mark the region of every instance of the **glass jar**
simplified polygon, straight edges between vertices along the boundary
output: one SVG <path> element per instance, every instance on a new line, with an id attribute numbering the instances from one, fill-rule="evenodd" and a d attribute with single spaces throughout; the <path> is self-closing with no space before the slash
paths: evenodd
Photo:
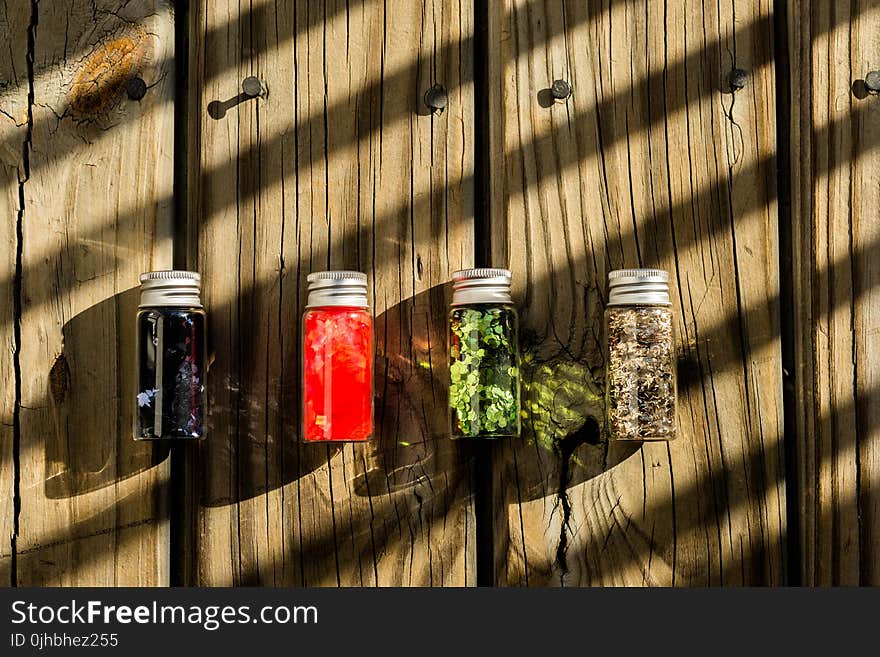
<path id="1" fill-rule="evenodd" d="M 153 271 L 140 275 L 141 295 L 137 321 L 137 364 L 138 370 L 134 435 L 135 440 L 162 439 L 196 439 L 205 436 L 206 402 L 206 315 L 200 300 L 200 277 L 198 273 L 186 271 Z"/>
<path id="2" fill-rule="evenodd" d="M 371 439 L 373 431 L 373 320 L 367 300 L 367 277 L 364 273 L 348 271 L 324 271 L 310 274 L 307 279 L 309 286 L 307 308 L 303 318 L 303 353 L 302 376 L 303 411 L 303 440 L 307 442 L 346 441 L 363 442 Z"/>
<path id="3" fill-rule="evenodd" d="M 609 299 L 605 314 L 605 327 L 608 356 L 606 366 L 606 420 L 610 439 L 617 440 L 652 441 L 673 439 L 676 435 L 676 365 L 671 305 L 668 288 L 668 272 L 656 269 L 613 270 L 609 274 Z"/>
<path id="4" fill-rule="evenodd" d="M 520 431 L 520 380 L 518 356 L 518 318 L 510 296 L 511 273 L 507 270 L 482 268 L 457 271 L 453 275 L 453 293 L 449 332 L 450 378 L 449 399 L 451 434 L 452 438 L 495 438 L 517 436 Z"/>

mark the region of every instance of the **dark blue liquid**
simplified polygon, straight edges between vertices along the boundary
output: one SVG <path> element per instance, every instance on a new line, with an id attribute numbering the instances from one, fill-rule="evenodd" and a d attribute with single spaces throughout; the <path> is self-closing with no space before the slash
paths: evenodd
<path id="1" fill-rule="evenodd" d="M 169 308 L 146 308 L 138 312 L 138 390 L 136 394 L 136 416 L 135 439 L 186 439 L 201 438 L 205 432 L 206 400 L 206 370 L 205 315 L 201 309 Z"/>

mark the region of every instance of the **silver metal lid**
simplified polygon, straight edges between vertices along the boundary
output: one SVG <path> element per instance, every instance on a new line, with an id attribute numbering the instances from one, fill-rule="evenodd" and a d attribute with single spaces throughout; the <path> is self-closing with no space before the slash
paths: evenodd
<path id="1" fill-rule="evenodd" d="M 668 286 L 669 276 L 666 271 L 657 269 L 625 269 L 609 271 L 609 306 L 628 305 L 671 305 Z"/>
<path id="2" fill-rule="evenodd" d="M 452 274 L 453 290 L 452 306 L 475 304 L 512 304 L 510 291 L 511 279 L 511 272 L 505 269 L 489 268 L 477 268 L 456 271 Z"/>
<path id="3" fill-rule="evenodd" d="M 201 308 L 200 291 L 200 276 L 197 272 L 178 270 L 149 271 L 140 275 L 139 279 L 141 284 L 140 307 L 178 307 Z"/>
<path id="4" fill-rule="evenodd" d="M 365 308 L 369 307 L 367 296 L 367 277 L 364 273 L 353 271 L 323 271 L 309 274 L 307 278 L 309 295 L 306 308 L 326 306 L 339 306 Z"/>

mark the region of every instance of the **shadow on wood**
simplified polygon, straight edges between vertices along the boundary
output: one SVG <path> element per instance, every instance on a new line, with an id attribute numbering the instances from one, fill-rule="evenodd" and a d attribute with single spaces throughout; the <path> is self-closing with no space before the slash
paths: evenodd
<path id="1" fill-rule="evenodd" d="M 593 126 L 599 117 L 603 126 L 602 147 L 606 149 L 626 139 L 628 133 L 638 133 L 661 124 L 663 117 L 687 106 L 688 98 L 679 94 L 669 96 L 661 103 L 655 103 L 653 112 L 641 111 L 633 114 L 630 110 L 633 96 L 646 97 L 654 90 L 664 88 L 666 78 L 682 77 L 686 71 L 712 70 L 713 74 L 702 87 L 713 92 L 724 89 L 728 82 L 727 75 L 715 76 L 714 71 L 720 66 L 705 67 L 707 57 L 718 60 L 718 51 L 725 45 L 718 40 L 690 53 L 682 60 L 669 63 L 636 84 L 622 88 L 618 94 L 604 99 L 597 105 L 573 111 L 567 122 L 573 125 Z M 710 188 L 698 191 L 699 195 L 662 212 L 643 218 L 649 224 L 643 229 L 646 233 L 663 227 L 674 217 L 692 208 L 711 204 L 725 187 L 733 187 L 757 177 L 772 179 L 776 172 L 775 153 L 745 171 L 729 172 L 727 180 L 721 180 Z M 381 121 L 373 121 L 362 134 L 366 136 L 384 126 L 407 119 L 411 112 L 419 113 L 423 102 L 424 88 L 413 95 L 414 103 L 410 106 L 390 105 L 384 108 Z M 251 24 L 260 24 L 269 20 L 264 9 L 258 8 L 235 17 L 223 30 L 211 30 L 205 38 L 207 42 L 223 41 L 225 33 L 247 30 Z M 737 40 L 767 44 L 772 41 L 772 18 L 766 17 L 753 24 L 744 25 L 737 33 Z M 572 150 L 562 149 L 556 156 L 560 169 L 573 169 L 581 159 L 600 152 L 598 140 L 587 139 L 577 145 L 577 155 L 572 158 Z M 516 157 L 518 152 L 545 151 L 559 138 L 575 144 L 570 135 L 560 137 L 557 132 L 535 136 L 504 157 L 509 159 Z M 206 186 L 236 179 L 239 161 L 220 162 L 210 170 L 202 173 Z M 242 153 L 240 161 L 258 161 L 260 154 L 279 147 L 285 138 L 284 133 L 273 136 Z M 605 13 L 605 5 L 593 1 L 589 9 L 568 17 L 567 29 L 571 30 L 589 19 Z M 351 111 L 347 103 L 330 106 L 323 121 L 328 125 L 338 124 Z M 0 153 L 7 151 L 16 155 L 9 163 L 17 163 L 21 135 L 17 133 L 0 145 Z M 322 119 L 316 115 L 301 117 L 291 132 L 307 132 Z M 260 183 L 266 187 L 282 182 L 281 168 L 265 171 Z M 767 48 L 752 55 L 754 66 L 766 66 L 771 62 L 772 54 Z M 386 78 L 383 85 L 399 84 L 415 75 L 414 70 L 396 71 L 394 79 Z M 434 197 L 419 197 L 413 214 L 423 213 L 437 201 Z M 621 250 L 623 239 L 611 235 L 606 250 L 609 254 Z M 377 82 L 362 90 L 363 97 L 379 97 L 382 84 Z M 472 39 L 462 39 L 461 43 L 449 46 L 449 52 L 472 49 Z M 55 157 L 76 152 L 78 141 L 69 147 L 65 145 L 56 146 Z M 713 235 L 727 226 L 722 214 L 709 226 Z M 350 137 L 334 141 L 333 149 L 345 149 L 353 145 Z M 549 182 L 551 168 L 540 168 L 537 183 Z M 373 223 L 390 222 L 399 216 L 401 210 L 395 207 L 395 211 Z M 123 225 L 135 210 L 125 207 L 117 219 Z M 321 21 L 320 12 L 309 14 L 308 27 Z M 474 183 L 469 174 L 457 183 L 459 187 L 466 188 Z M 693 244 L 693 236 L 686 234 L 678 245 L 682 248 Z M 865 152 L 875 149 L 878 145 L 868 140 L 859 145 Z M 80 235 L 79 240 L 96 239 L 102 226 L 93 234 L 86 232 Z M 657 257 L 668 253 L 667 244 L 655 246 Z M 556 34 L 552 29 L 540 33 L 542 42 Z M 831 15 L 832 23 L 823 29 L 831 29 L 844 15 Z M 55 114 L 65 117 L 68 108 L 55 108 Z M 822 173 L 836 170 L 841 163 L 833 163 L 832 167 L 818 171 Z M 34 297 L 34 303 L 48 302 L 41 294 Z M 174 203 L 170 195 L 160 201 L 160 205 Z M 232 193 L 229 204 L 237 203 L 238 197 Z M 754 203 L 763 202 L 759 196 L 753 196 Z M 833 125 L 822 130 L 824 135 L 831 131 Z M 212 110 L 217 111 L 224 108 L 217 104 Z M 26 265 L 24 273 L 26 279 L 30 274 Z M 7 277 L 0 285 L 11 283 Z M 447 90 L 451 95 L 454 90 L 450 85 Z M 511 181 L 520 180 L 515 176 L 510 176 Z M 551 108 L 556 104 L 544 103 Z M 450 53 L 440 53 L 447 58 Z M 442 189 L 436 196 L 443 196 Z"/>
<path id="2" fill-rule="evenodd" d="M 327 465 L 342 449 L 339 444 L 309 444 L 298 441 L 295 433 L 292 429 L 281 438 L 284 468 L 279 470 L 279 475 L 269 481 L 250 475 L 266 468 L 266 446 L 243 438 L 234 444 L 217 435 L 210 446 L 211 452 L 210 461 L 214 467 L 225 468 L 232 474 L 227 478 L 213 476 L 204 478 L 200 500 L 202 505 L 209 507 L 226 506 L 255 498 L 294 482 Z M 205 450 L 208 446 L 204 445 L 199 448 Z M 213 440 L 210 434 L 207 440 Z"/>
<path id="3" fill-rule="evenodd" d="M 448 396 L 448 367 L 446 342 L 432 345 L 431 341 L 446 335 L 446 318 L 451 289 L 449 285 L 437 285 L 389 308 L 376 318 L 377 353 L 375 376 L 375 415 L 376 431 L 372 443 L 365 447 L 366 471 L 355 479 L 354 490 L 358 495 L 368 496 L 406 489 L 431 480 L 437 475 L 455 469 L 456 451 L 448 436 L 448 419 L 445 413 L 438 413 L 432 409 L 446 409 Z M 398 339 L 404 348 L 400 350 L 393 346 Z"/>
<path id="4" fill-rule="evenodd" d="M 208 507 L 219 507 L 249 500 L 292 483 L 326 466 L 342 448 L 341 444 L 309 444 L 300 441 L 299 324 L 281 327 L 278 349 L 283 367 L 276 373 L 266 374 L 266 362 L 247 350 L 253 348 L 258 328 L 240 318 L 251 318 L 261 302 L 274 294 L 268 286 L 256 286 L 241 292 L 240 296 L 209 308 L 208 317 L 209 337 L 209 401 L 208 438 L 198 446 L 201 505 Z M 224 339 L 220 326 L 231 318 L 239 318 L 241 338 L 236 347 L 236 369 L 229 368 L 224 378 L 220 367 L 213 367 L 217 342 Z"/>
<path id="5" fill-rule="evenodd" d="M 140 288 L 132 288 L 107 299 L 74 316 L 63 327 L 63 351 L 55 358 L 48 377 L 47 403 L 51 406 L 52 431 L 45 435 L 45 494 L 50 498 L 70 497 L 109 486 L 149 469 L 163 461 L 168 456 L 168 446 L 161 443 L 133 440 L 133 399 L 136 373 L 135 350 L 135 321 Z M 108 355 L 131 355 L 108 363 Z"/>
<path id="6" fill-rule="evenodd" d="M 145 485 L 132 480 L 124 483 L 117 499 L 97 508 L 87 517 L 54 527 L 37 537 L 33 543 L 17 550 L 18 586 L 80 586 L 86 573 L 94 573 L 109 561 L 112 566 L 101 578 L 90 579 L 89 586 L 157 586 L 155 573 L 142 567 L 145 561 L 156 559 L 163 564 L 158 570 L 162 576 L 168 558 L 167 535 L 168 508 L 162 501 L 165 485 L 161 480 Z"/>
<path id="7" fill-rule="evenodd" d="M 224 101 L 218 100 L 214 100 L 208 103 L 206 110 L 209 116 L 215 120 L 219 120 L 225 117 L 228 110 L 242 103 L 252 99 L 252 97 L 244 93 L 240 93 Z"/>
<path id="8" fill-rule="evenodd" d="M 355 480 L 354 489 L 358 495 L 366 496 L 408 488 L 445 472 L 452 457 L 472 462 L 476 455 L 474 441 L 449 439 L 448 415 L 426 413 L 422 403 L 429 399 L 434 407 L 448 408 L 448 360 L 446 345 L 430 345 L 430 336 L 445 336 L 451 289 L 449 285 L 437 285 L 391 308 L 377 318 L 376 333 L 391 335 L 411 331 L 413 345 L 421 345 L 427 358 L 420 360 L 412 355 L 389 353 L 377 359 L 377 432 L 375 440 L 367 447 L 367 470 Z M 522 400 L 523 438 L 498 441 L 497 445 L 514 445 L 532 455 L 517 464 L 522 501 L 558 494 L 559 490 L 574 486 L 602 473 L 609 462 L 608 447 L 600 436 L 604 422 L 602 393 L 596 386 L 588 369 L 578 362 L 558 357 L 544 362 L 537 360 L 529 345 L 524 344 L 522 360 Z M 612 459 L 616 462 L 636 452 L 641 444 L 634 443 L 612 449 Z M 421 316 L 427 308 L 435 308 L 429 315 L 434 326 L 412 321 L 412 316 Z M 400 426 L 419 427 L 415 435 L 401 435 Z M 547 467 L 547 462 L 560 460 L 571 465 L 567 468 Z"/>

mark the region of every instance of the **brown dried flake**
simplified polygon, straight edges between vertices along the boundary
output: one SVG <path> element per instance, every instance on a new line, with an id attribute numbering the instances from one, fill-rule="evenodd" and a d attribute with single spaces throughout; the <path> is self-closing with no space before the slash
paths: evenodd
<path id="1" fill-rule="evenodd" d="M 676 391 L 674 346 L 671 309 L 663 307 L 633 306 L 609 308 L 607 316 L 608 327 L 607 412 L 608 425 L 612 438 L 624 440 L 668 440 L 674 438 L 676 433 L 675 410 Z"/>

